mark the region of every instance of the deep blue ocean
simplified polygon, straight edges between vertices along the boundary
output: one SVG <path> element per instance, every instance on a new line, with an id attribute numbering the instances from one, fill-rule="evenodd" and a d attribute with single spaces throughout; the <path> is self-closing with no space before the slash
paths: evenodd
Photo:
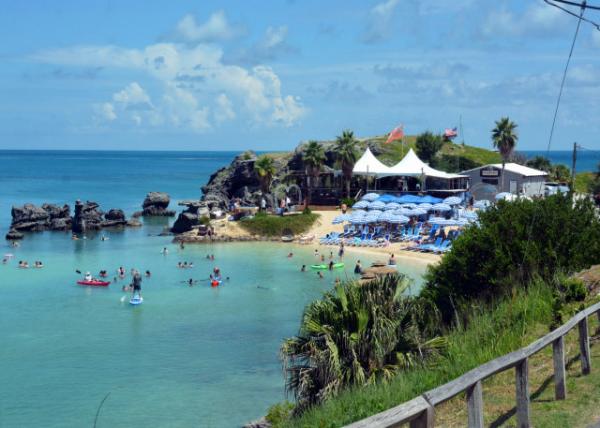
<path id="1" fill-rule="evenodd" d="M 595 172 L 598 170 L 600 162 L 600 150 L 578 150 L 577 155 L 576 172 Z M 563 164 L 571 168 L 572 164 L 572 151 L 550 151 L 547 156 L 552 163 Z M 546 157 L 547 153 L 546 151 L 518 151 L 523 154 L 529 159 L 539 155 Z"/>
<path id="2" fill-rule="evenodd" d="M 285 399 L 283 374 L 278 354 L 283 339 L 297 333 L 304 306 L 331 288 L 336 278 L 348 278 L 358 257 L 367 266 L 375 257 L 347 252 L 346 269 L 325 273 L 325 279 L 319 279 L 314 271 L 300 272 L 300 266 L 314 264 L 314 247 L 272 243 L 239 243 L 187 246 L 183 250 L 171 243 L 172 237 L 156 235 L 174 219 L 145 219 L 143 227 L 103 232 L 110 240 L 102 241 L 92 232 L 83 240 L 72 241 L 68 232 L 49 232 L 28 234 L 17 249 L 0 239 L 1 255 L 13 254 L 8 264 L 0 264 L 0 427 L 91 427 L 102 400 L 97 427 L 238 427 L 265 414 L 269 406 Z M 71 204 L 77 199 L 98 201 L 103 209 L 123 208 L 128 215 L 139 209 L 147 191 L 168 191 L 175 209 L 177 200 L 201 197 L 201 187 L 215 170 L 228 164 L 236 153 L 216 152 L 0 152 L 0 229 L 3 237 L 9 225 L 11 206 L 27 202 Z M 127 280 L 113 279 L 117 267 L 152 271 L 152 277 L 143 279 L 144 304 L 131 308 L 121 288 Z M 113 283 L 108 287 L 83 287 L 75 284 L 82 276 L 75 271 L 98 273 L 102 268 L 109 271 Z M 412 277 L 419 286 L 425 265 L 398 259 L 398 269 Z M 207 275 L 217 266 L 231 279 L 219 288 L 210 288 Z M 18 269 L 18 260 L 43 261 L 43 269 Z M 194 262 L 194 269 L 177 269 L 179 261 Z M 199 282 L 192 288 L 184 284 L 191 277 Z M 160 253 L 164 246 L 170 250 L 168 256 Z M 208 253 L 215 255 L 215 261 L 205 259 Z M 290 249 L 295 253 L 293 258 L 286 257 Z"/>

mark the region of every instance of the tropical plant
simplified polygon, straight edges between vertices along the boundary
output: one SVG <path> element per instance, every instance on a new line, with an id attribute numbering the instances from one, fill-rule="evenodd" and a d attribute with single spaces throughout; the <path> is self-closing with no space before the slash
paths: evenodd
<path id="1" fill-rule="evenodd" d="M 437 134 L 434 134 L 428 131 L 416 136 L 415 146 L 417 155 L 425 162 L 430 164 L 433 162 L 434 158 L 437 153 L 442 147 L 444 143 L 442 136 Z"/>
<path id="2" fill-rule="evenodd" d="M 311 191 L 316 186 L 319 175 L 326 158 L 323 146 L 316 141 L 309 141 L 302 154 L 304 164 L 306 168 L 306 172 L 308 184 L 308 196 L 306 200 L 307 206 L 310 201 Z"/>
<path id="3" fill-rule="evenodd" d="M 600 222 L 593 204 L 588 198 L 574 201 L 567 195 L 561 193 L 538 200 L 521 199 L 511 202 L 502 201 L 479 215 L 479 224 L 467 228 L 453 243 L 452 248 L 439 263 L 429 268 L 426 278 L 427 282 L 420 295 L 430 300 L 438 307 L 447 322 L 451 321 L 457 314 L 468 313 L 469 305 L 474 302 L 478 304 L 505 296 L 510 296 L 515 288 L 524 287 L 538 276 L 550 283 L 558 273 L 569 274 L 600 262 Z"/>
<path id="4" fill-rule="evenodd" d="M 571 171 L 566 165 L 562 164 L 557 164 L 552 166 L 550 172 L 551 177 L 554 181 L 561 182 L 569 182 L 571 179 Z"/>
<path id="5" fill-rule="evenodd" d="M 516 131 L 517 125 L 507 117 L 502 117 L 500 120 L 495 122 L 495 127 L 492 131 L 492 137 L 493 145 L 499 152 L 502 157 L 502 179 L 501 177 L 502 188 L 504 188 L 504 173 L 505 165 L 512 153 L 516 145 L 518 138 Z"/>
<path id="6" fill-rule="evenodd" d="M 538 155 L 531 159 L 530 159 L 526 162 L 526 166 L 540 170 L 548 172 L 551 171 L 552 166 L 551 161 L 547 158 L 543 156 Z"/>
<path id="7" fill-rule="evenodd" d="M 401 368 L 418 364 L 431 355 L 439 353 L 445 343 L 443 339 L 431 336 L 429 330 L 422 327 L 418 299 L 401 296 L 407 287 L 407 278 L 402 275 L 388 275 L 360 285 L 354 281 L 336 285 L 334 290 L 324 294 L 323 298 L 312 303 L 306 307 L 298 336 L 286 340 L 281 347 L 281 354 L 287 377 L 286 389 L 295 395 L 298 413 L 310 406 L 337 394 L 344 387 L 365 385 L 380 379 L 388 379 Z M 431 320 L 436 316 L 430 312 Z"/>
<path id="8" fill-rule="evenodd" d="M 334 148 L 336 155 L 341 167 L 346 187 L 346 196 L 350 197 L 350 187 L 352 176 L 352 170 L 357 159 L 356 144 L 357 140 L 356 140 L 352 131 L 348 130 L 344 130 L 341 136 L 336 137 L 336 142 Z"/>
<path id="9" fill-rule="evenodd" d="M 256 160 L 254 164 L 254 169 L 258 176 L 261 188 L 264 193 L 269 193 L 271 182 L 276 172 L 275 162 L 273 158 L 267 155 L 263 155 Z"/>

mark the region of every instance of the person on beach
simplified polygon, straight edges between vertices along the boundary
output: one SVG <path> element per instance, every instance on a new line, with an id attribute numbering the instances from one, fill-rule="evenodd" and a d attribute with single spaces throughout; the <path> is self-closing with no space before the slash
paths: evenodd
<path id="1" fill-rule="evenodd" d="M 315 249 L 314 252 L 314 256 L 317 257 L 319 256 L 319 252 L 318 249 Z"/>
<path id="2" fill-rule="evenodd" d="M 344 243 L 343 240 L 340 244 L 339 250 L 338 252 L 338 256 L 341 260 L 343 258 L 345 249 L 344 247 Z"/>
<path id="3" fill-rule="evenodd" d="M 358 259 L 355 265 L 354 272 L 356 274 L 361 274 L 362 272 L 362 267 L 360 259 L 359 261 Z"/>
<path id="4" fill-rule="evenodd" d="M 267 203 L 265 197 L 264 199 L 264 195 L 261 199 L 260 204 L 260 209 L 263 213 L 264 212 L 266 211 L 266 207 Z"/>
<path id="5" fill-rule="evenodd" d="M 392 253 L 389 259 L 388 264 L 388 265 L 393 266 L 397 265 L 396 264 L 396 262 L 395 255 Z"/>
<path id="6" fill-rule="evenodd" d="M 142 277 L 138 271 L 135 271 L 134 276 L 133 274 L 132 287 L 133 287 L 132 296 L 133 297 L 137 294 L 140 298 L 142 297 L 141 293 L 141 289 Z"/>
<path id="7" fill-rule="evenodd" d="M 303 264 L 300 271 L 302 272 L 306 272 L 306 265 Z"/>
<path id="8" fill-rule="evenodd" d="M 331 260 L 333 259 L 334 255 L 333 256 L 333 251 L 330 251 L 329 258 Z"/>

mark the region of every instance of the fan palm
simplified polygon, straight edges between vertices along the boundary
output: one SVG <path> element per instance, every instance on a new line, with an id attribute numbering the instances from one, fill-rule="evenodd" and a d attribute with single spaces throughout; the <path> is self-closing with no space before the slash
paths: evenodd
<path id="1" fill-rule="evenodd" d="M 309 202 L 311 194 L 311 189 L 315 187 L 322 167 L 326 159 L 325 153 L 322 145 L 315 141 L 310 141 L 305 148 L 302 155 L 304 164 L 305 164 L 308 181 L 308 194 L 307 203 Z"/>
<path id="2" fill-rule="evenodd" d="M 287 390 L 293 392 L 297 400 L 299 411 L 334 395 L 344 387 L 371 383 L 380 378 L 387 379 L 402 367 L 419 362 L 443 345 L 440 339 L 424 339 L 416 322 L 417 316 L 412 316 L 416 300 L 402 297 L 402 293 L 407 287 L 408 281 L 404 275 L 389 275 L 361 285 L 353 282 L 338 285 L 334 290 L 325 294 L 322 300 L 315 301 L 305 309 L 299 335 L 285 341 L 281 348 L 281 355 L 287 375 Z"/>
<path id="3" fill-rule="evenodd" d="M 274 159 L 267 155 L 259 157 L 254 164 L 254 169 L 258 176 L 261 188 L 264 193 L 269 193 L 271 182 L 276 172 L 276 169 Z"/>
<path id="4" fill-rule="evenodd" d="M 352 131 L 348 130 L 344 130 L 341 136 L 336 137 L 336 142 L 334 148 L 337 158 L 341 165 L 342 172 L 346 186 L 346 196 L 350 198 L 350 186 L 352 175 L 352 170 L 357 159 L 357 154 L 355 148 L 357 140 L 356 140 Z"/>
<path id="5" fill-rule="evenodd" d="M 517 125 L 507 117 L 502 117 L 500 120 L 495 122 L 495 127 L 492 131 L 492 136 L 493 146 L 498 149 L 502 158 L 502 190 L 504 187 L 504 171 L 506 162 L 510 157 L 516 145 L 518 138 L 516 131 Z"/>

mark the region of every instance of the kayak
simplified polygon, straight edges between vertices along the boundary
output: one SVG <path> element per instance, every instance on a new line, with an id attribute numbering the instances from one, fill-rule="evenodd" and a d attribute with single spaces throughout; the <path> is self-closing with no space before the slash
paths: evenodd
<path id="1" fill-rule="evenodd" d="M 318 270 L 325 270 L 329 269 L 329 265 L 327 264 L 322 264 L 318 265 L 311 265 L 311 269 Z M 336 269 L 342 268 L 344 267 L 344 263 L 342 262 L 338 263 L 333 264 L 333 268 Z"/>
<path id="2" fill-rule="evenodd" d="M 133 296 L 129 301 L 130 304 L 133 305 L 141 305 L 139 304 L 143 303 L 143 297 L 139 296 L 135 295 L 137 296 Z"/>
<path id="3" fill-rule="evenodd" d="M 110 281 L 105 281 L 93 280 L 89 281 L 84 280 L 76 281 L 78 282 L 76 283 L 80 285 L 95 286 L 108 286 L 110 283 Z"/>

